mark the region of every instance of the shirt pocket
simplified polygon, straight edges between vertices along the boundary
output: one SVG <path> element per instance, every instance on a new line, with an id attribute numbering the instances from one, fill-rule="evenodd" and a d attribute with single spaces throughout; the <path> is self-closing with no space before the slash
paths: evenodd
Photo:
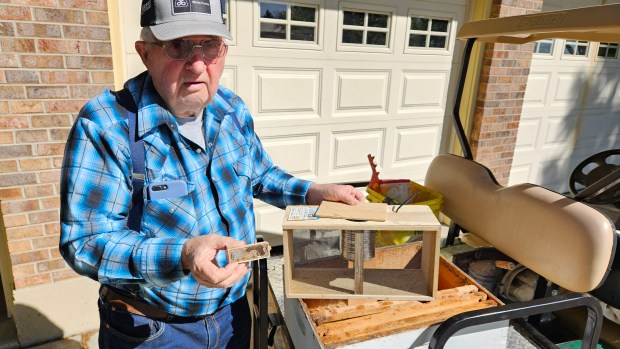
<path id="1" fill-rule="evenodd" d="M 197 222 L 193 200 L 191 194 L 178 197 L 152 200 L 146 200 L 143 219 L 142 230 L 154 237 L 194 237 L 195 233 Z"/>

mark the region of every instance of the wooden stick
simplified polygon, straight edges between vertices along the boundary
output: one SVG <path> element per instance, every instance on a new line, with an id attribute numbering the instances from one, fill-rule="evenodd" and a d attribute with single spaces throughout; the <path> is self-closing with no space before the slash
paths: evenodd
<path id="1" fill-rule="evenodd" d="M 312 320 L 319 324 L 369 315 L 382 312 L 391 309 L 396 309 L 409 306 L 422 304 L 421 302 L 413 301 L 366 301 L 360 304 L 351 305 L 343 307 L 342 303 L 337 306 L 310 310 L 309 314 Z M 478 291 L 478 288 L 474 285 L 467 285 L 450 289 L 438 291 L 436 300 L 459 297 Z"/>
<path id="2" fill-rule="evenodd" d="M 453 309 L 460 309 L 472 304 L 479 303 L 487 298 L 486 294 L 482 292 L 479 292 L 466 295 L 460 298 L 449 298 L 425 303 L 411 304 L 372 315 L 368 315 L 340 321 L 325 323 L 317 327 L 317 333 L 322 336 L 332 333 L 352 333 L 382 330 L 395 323 L 406 322 L 424 315 L 438 313 Z"/>
<path id="3" fill-rule="evenodd" d="M 346 329 L 339 331 L 323 333 L 322 342 L 326 345 L 333 346 L 338 344 L 351 343 L 387 335 L 399 332 L 432 326 L 462 312 L 488 308 L 497 305 L 496 301 L 490 300 L 477 302 L 458 307 L 443 309 L 432 313 L 420 315 L 410 315 L 410 317 L 388 322 L 381 324 L 372 323 L 365 327 L 352 330 Z"/>

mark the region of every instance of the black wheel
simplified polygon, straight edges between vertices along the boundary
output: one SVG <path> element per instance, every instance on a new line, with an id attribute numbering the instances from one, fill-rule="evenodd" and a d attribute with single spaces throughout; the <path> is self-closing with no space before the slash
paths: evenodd
<path id="1" fill-rule="evenodd" d="M 591 185 L 620 168 L 620 149 L 613 149 L 598 153 L 589 157 L 580 163 L 573 171 L 569 179 L 569 186 L 571 193 L 575 196 Z M 620 182 L 609 186 L 599 193 L 584 200 L 590 203 L 603 204 L 607 204 L 614 203 L 620 199 Z M 609 183 L 612 184 L 614 180 Z"/>

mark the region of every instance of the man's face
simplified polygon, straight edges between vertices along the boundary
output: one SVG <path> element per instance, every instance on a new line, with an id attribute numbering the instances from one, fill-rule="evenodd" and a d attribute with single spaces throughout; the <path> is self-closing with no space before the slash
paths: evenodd
<path id="1" fill-rule="evenodd" d="M 194 48 L 188 60 L 176 60 L 167 56 L 164 47 L 139 41 L 135 45 L 136 49 L 152 78 L 155 88 L 175 117 L 187 117 L 196 115 L 202 111 L 215 96 L 224 67 L 227 48 L 224 47 L 222 56 L 211 60 L 204 57 L 200 48 Z M 204 36 L 192 36 L 181 38 L 181 40 L 190 41 L 197 45 L 206 40 L 222 40 L 218 37 Z"/>

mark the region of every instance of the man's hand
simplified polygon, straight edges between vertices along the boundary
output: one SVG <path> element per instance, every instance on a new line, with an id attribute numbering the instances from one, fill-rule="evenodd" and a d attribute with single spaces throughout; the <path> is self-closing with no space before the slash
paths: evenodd
<path id="1" fill-rule="evenodd" d="M 364 195 L 352 186 L 348 185 L 324 184 L 312 183 L 306 195 L 306 202 L 310 205 L 319 205 L 324 200 L 342 202 L 351 205 L 355 205 L 361 202 L 364 202 Z"/>
<path id="2" fill-rule="evenodd" d="M 218 251 L 231 247 L 235 247 L 245 245 L 241 241 L 228 237 L 216 235 L 205 235 L 187 240 L 184 245 L 182 251 L 182 260 L 183 268 L 190 270 L 193 276 L 200 284 L 213 288 L 226 288 L 230 287 L 246 275 L 250 269 L 247 263 L 229 263 L 223 268 L 218 265 L 215 258 Z"/>

